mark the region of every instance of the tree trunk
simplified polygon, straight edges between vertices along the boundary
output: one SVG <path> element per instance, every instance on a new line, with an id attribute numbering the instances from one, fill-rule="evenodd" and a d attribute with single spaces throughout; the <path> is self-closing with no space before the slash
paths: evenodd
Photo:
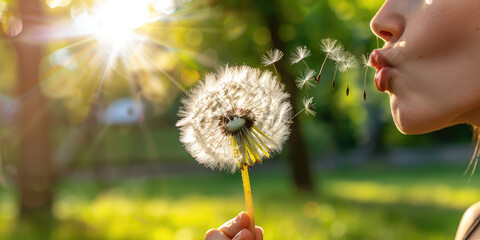
<path id="1" fill-rule="evenodd" d="M 18 83 L 17 92 L 21 105 L 18 114 L 18 129 L 20 156 L 18 167 L 19 201 L 20 199 L 19 211 L 22 228 L 26 225 L 35 233 L 48 231 L 48 225 L 52 219 L 51 211 L 53 200 L 53 168 L 49 138 L 49 121 L 48 117 L 47 100 L 43 94 L 39 85 L 39 69 L 42 56 L 42 45 L 27 37 L 36 23 L 32 20 L 41 21 L 43 16 L 43 7 L 40 0 L 19 0 L 18 4 L 20 16 L 23 22 L 23 30 L 21 34 L 13 39 L 17 54 L 18 64 Z"/>
<path id="2" fill-rule="evenodd" d="M 297 188 L 302 191 L 313 192 L 314 190 L 314 184 L 312 178 L 310 166 L 310 161 L 298 121 L 293 121 L 291 128 L 292 132 L 288 142 L 289 150 L 289 157 L 288 157 L 292 172 L 293 178 Z M 267 13 L 267 23 L 271 32 L 273 47 L 278 49 L 285 50 L 285 46 L 278 34 L 281 21 L 277 14 L 280 10 L 278 8 L 278 1 L 267 5 L 263 4 L 261 5 L 269 8 L 264 9 L 263 13 Z M 296 100 L 298 96 L 298 92 L 293 77 L 288 70 L 285 61 L 281 61 L 275 64 L 287 90 L 291 95 L 290 101 L 293 107 L 293 112 L 297 114 L 298 110 L 296 103 Z"/>

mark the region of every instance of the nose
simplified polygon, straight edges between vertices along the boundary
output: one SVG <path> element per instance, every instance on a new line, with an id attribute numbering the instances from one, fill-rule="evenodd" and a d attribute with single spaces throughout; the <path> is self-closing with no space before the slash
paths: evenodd
<path id="1" fill-rule="evenodd" d="M 397 41 L 402 35 L 405 29 L 406 25 L 406 18 L 407 4 L 405 0 L 386 0 L 384 4 L 371 21 L 370 26 L 373 32 L 379 37 L 388 43 Z"/>

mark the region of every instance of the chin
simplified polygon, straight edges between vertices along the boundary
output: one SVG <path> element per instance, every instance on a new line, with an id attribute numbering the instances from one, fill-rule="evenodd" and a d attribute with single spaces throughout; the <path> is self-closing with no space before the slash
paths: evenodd
<path id="1" fill-rule="evenodd" d="M 416 135 L 423 134 L 431 132 L 438 130 L 439 129 L 427 127 L 422 124 L 413 122 L 408 120 L 405 120 L 398 116 L 394 116 L 394 122 L 397 128 L 401 133 L 409 135 Z"/>
<path id="2" fill-rule="evenodd" d="M 421 109 L 417 109 L 413 107 L 409 107 L 403 108 L 394 103 L 396 102 L 391 102 L 391 113 L 395 124 L 397 128 L 400 132 L 404 134 L 415 135 L 429 133 L 440 129 L 446 126 L 439 120 L 443 118 L 430 115 L 425 111 Z"/>

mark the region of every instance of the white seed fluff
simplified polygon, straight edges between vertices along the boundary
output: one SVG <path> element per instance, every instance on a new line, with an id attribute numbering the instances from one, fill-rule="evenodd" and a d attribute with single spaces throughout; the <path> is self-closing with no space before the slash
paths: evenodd
<path id="1" fill-rule="evenodd" d="M 262 59 L 262 63 L 264 66 L 268 66 L 277 62 L 283 58 L 284 54 L 281 50 L 277 49 L 270 49 L 263 55 Z"/>
<path id="2" fill-rule="evenodd" d="M 292 65 L 295 64 L 308 57 L 311 55 L 310 50 L 305 46 L 298 46 L 293 54 L 290 59 L 290 62 Z"/>
<path id="3" fill-rule="evenodd" d="M 233 109 L 244 109 L 252 112 L 255 118 L 253 126 L 266 135 L 256 134 L 249 134 L 250 142 L 256 142 L 274 152 L 280 151 L 283 143 L 289 136 L 292 110 L 289 100 L 289 94 L 285 92 L 283 84 L 279 83 L 274 75 L 268 71 L 264 71 L 246 66 L 230 67 L 226 66 L 216 73 L 210 73 L 200 82 L 190 90 L 182 100 L 183 105 L 178 114 L 181 119 L 176 124 L 180 131 L 180 139 L 190 154 L 200 163 L 213 169 L 227 170 L 234 172 L 246 157 L 240 148 L 240 155 L 232 150 L 232 135 L 227 134 L 220 124 L 220 119 Z M 226 127 L 229 132 L 240 131 L 247 132 L 246 121 L 231 119 Z M 258 146 L 253 146 L 256 153 L 263 153 Z M 268 156 L 268 154 L 259 157 Z"/>

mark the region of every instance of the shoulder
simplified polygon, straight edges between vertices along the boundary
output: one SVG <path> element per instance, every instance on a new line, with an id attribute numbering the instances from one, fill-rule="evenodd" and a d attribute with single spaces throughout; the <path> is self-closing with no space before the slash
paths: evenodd
<path id="1" fill-rule="evenodd" d="M 480 202 L 477 202 L 469 207 L 465 212 L 458 227 L 457 234 L 456 232 L 455 240 L 478 239 L 480 239 Z"/>

